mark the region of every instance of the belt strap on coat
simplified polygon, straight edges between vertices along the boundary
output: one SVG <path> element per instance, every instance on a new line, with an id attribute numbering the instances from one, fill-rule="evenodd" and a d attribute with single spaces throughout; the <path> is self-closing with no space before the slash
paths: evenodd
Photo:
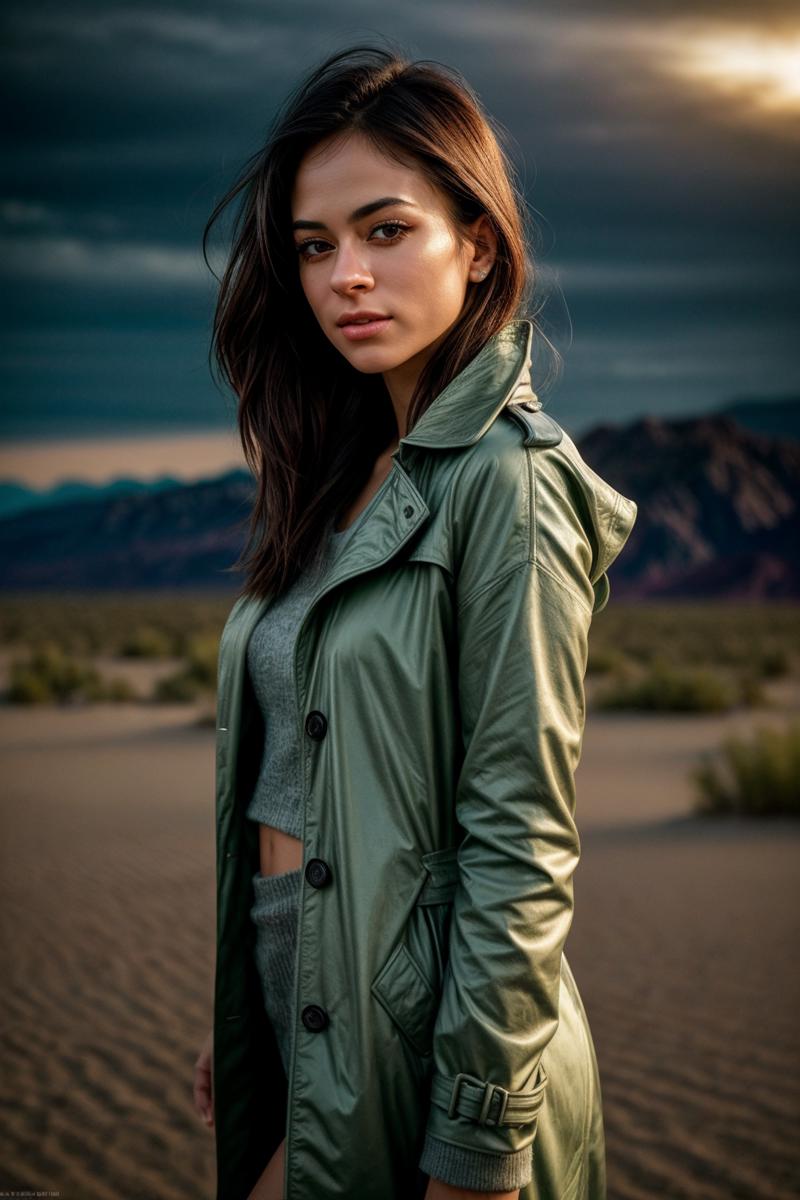
<path id="1" fill-rule="evenodd" d="M 430 1099 L 447 1111 L 451 1119 L 457 1114 L 484 1125 L 524 1125 L 533 1122 L 543 1104 L 548 1078 L 544 1065 L 540 1062 L 538 1069 L 539 1081 L 533 1090 L 522 1092 L 510 1092 L 499 1085 L 462 1072 L 454 1077 L 434 1075 Z"/>
<path id="2" fill-rule="evenodd" d="M 443 903 L 452 901 L 458 884 L 459 872 L 456 847 L 449 847 L 442 850 L 430 852 L 422 856 L 421 860 L 426 870 L 425 882 L 418 896 L 416 903 L 423 906 Z"/>

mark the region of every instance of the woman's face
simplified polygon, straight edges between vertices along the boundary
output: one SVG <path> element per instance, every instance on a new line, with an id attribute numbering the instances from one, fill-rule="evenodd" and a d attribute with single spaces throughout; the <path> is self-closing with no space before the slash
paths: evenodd
<path id="1" fill-rule="evenodd" d="M 415 166 L 405 166 L 385 156 L 359 134 L 325 140 L 306 155 L 297 172 L 292 198 L 293 237 L 298 251 L 299 276 L 305 296 L 325 336 L 357 370 L 367 373 L 394 373 L 401 378 L 413 363 L 418 371 L 460 315 L 468 288 L 491 263 L 491 255 L 470 241 L 459 246 L 443 197 Z M 338 321 L 363 309 L 389 318 L 372 335 L 355 340 L 344 332 Z M 356 210 L 387 198 L 395 201 L 360 216 Z M 471 229 L 476 233 L 486 219 L 482 216 Z"/>

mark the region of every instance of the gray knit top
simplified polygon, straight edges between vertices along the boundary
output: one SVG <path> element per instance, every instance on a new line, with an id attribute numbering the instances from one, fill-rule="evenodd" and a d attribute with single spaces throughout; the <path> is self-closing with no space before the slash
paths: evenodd
<path id="1" fill-rule="evenodd" d="M 252 820 L 270 825 L 298 838 L 302 838 L 302 769 L 301 748 L 298 742 L 298 716 L 293 680 L 293 658 L 296 635 L 307 607 L 344 544 L 361 521 L 363 508 L 354 521 L 343 531 L 331 529 L 314 560 L 297 578 L 287 590 L 269 605 L 253 630 L 247 646 L 247 664 L 254 691 L 264 719 L 265 737 L 263 756 L 258 778 L 245 815 Z"/>
<path id="2" fill-rule="evenodd" d="M 247 646 L 247 667 L 264 720 L 265 736 L 261 769 L 245 815 L 250 819 L 270 825 L 296 837 L 302 838 L 303 787 L 296 698 L 293 680 L 293 653 L 299 625 L 310 602 L 342 548 L 372 506 L 369 502 L 344 531 L 330 530 L 313 562 L 265 611 L 252 632 Z M 512 1154 L 493 1154 L 445 1143 L 427 1133 L 418 1164 L 423 1173 L 457 1187 L 488 1191 L 509 1191 L 526 1185 L 532 1179 L 532 1145 Z"/>

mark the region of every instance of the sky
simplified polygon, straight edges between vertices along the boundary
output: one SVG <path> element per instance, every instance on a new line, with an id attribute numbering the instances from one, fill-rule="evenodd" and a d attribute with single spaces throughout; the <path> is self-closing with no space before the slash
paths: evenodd
<path id="1" fill-rule="evenodd" d="M 301 76 L 331 51 L 389 36 L 411 57 L 437 60 L 460 69 L 503 130 L 537 230 L 543 331 L 564 359 L 560 375 L 543 397 L 547 410 L 575 436 L 602 421 L 620 424 L 643 415 L 694 415 L 744 397 L 768 399 L 799 392 L 798 323 L 800 132 L 800 11 L 794 3 L 664 3 L 659 0 L 442 2 L 407 0 L 400 6 L 345 2 L 113 3 L 12 3 L 5 4 L 0 51 L 8 126 L 0 192 L 0 384 L 2 391 L 0 474 L 42 483 L 66 474 L 98 479 L 112 473 L 193 475 L 239 461 L 233 399 L 213 379 L 208 353 L 216 283 L 201 256 L 202 225 L 243 164 L 263 143 L 276 109 Z"/>

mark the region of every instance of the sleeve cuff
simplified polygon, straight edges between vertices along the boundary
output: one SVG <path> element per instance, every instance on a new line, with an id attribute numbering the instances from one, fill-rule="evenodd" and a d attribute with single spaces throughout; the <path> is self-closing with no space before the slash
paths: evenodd
<path id="1" fill-rule="evenodd" d="M 496 1154 L 462 1147 L 440 1140 L 427 1132 L 419 1164 L 420 1169 L 429 1176 L 454 1186 L 479 1191 L 507 1191 L 524 1187 L 532 1179 L 532 1143 L 517 1151 L 504 1154 Z"/>

